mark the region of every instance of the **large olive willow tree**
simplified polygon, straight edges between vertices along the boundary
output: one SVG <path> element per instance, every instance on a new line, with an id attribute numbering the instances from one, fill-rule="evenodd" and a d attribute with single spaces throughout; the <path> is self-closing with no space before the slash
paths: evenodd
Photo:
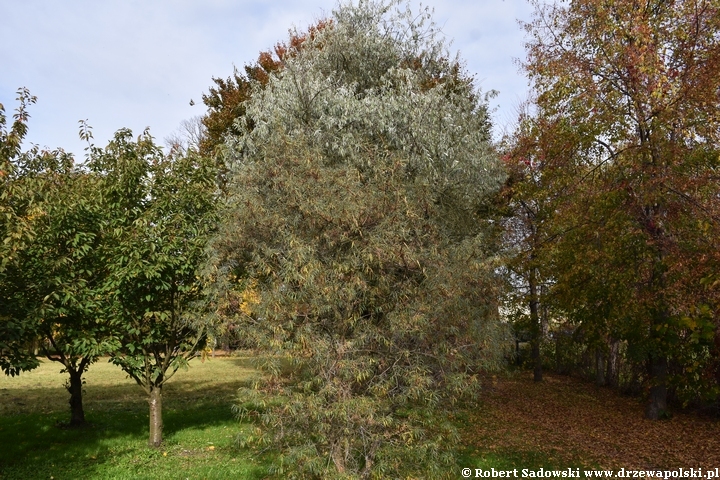
<path id="1" fill-rule="evenodd" d="M 283 66 L 264 87 L 259 85 L 246 105 L 245 134 L 229 138 L 224 148 L 229 169 L 228 198 L 218 236 L 211 245 L 213 260 L 209 268 L 224 315 L 233 315 L 244 333 L 267 352 L 263 366 L 268 373 L 265 381 L 241 393 L 240 413 L 257 419 L 258 428 L 244 437 L 247 444 L 271 444 L 280 451 L 276 474 L 331 478 L 412 475 L 413 469 L 433 478 L 447 471 L 456 434 L 443 416 L 444 407 L 478 390 L 478 372 L 501 365 L 507 334 L 497 315 L 493 227 L 486 219 L 492 197 L 504 177 L 491 145 L 487 105 L 439 37 L 427 11 L 415 16 L 397 3 L 363 2 L 338 6 L 327 28 L 306 37 L 302 46 L 283 57 Z"/>

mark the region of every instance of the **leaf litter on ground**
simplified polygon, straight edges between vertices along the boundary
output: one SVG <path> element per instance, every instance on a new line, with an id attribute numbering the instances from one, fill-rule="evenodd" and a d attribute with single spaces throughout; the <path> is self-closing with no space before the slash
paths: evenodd
<path id="1" fill-rule="evenodd" d="M 548 459 L 569 465 L 592 465 L 606 469 L 714 468 L 720 466 L 720 420 L 701 417 L 691 413 L 675 413 L 671 419 L 659 421 L 645 420 L 642 399 L 623 396 L 612 389 L 601 387 L 570 377 L 546 374 L 542 382 L 534 383 L 531 373 L 523 372 L 518 374 L 488 379 L 479 407 L 471 414 L 470 423 L 464 434 L 464 442 L 469 448 L 487 452 L 502 451 L 531 454 L 542 452 Z"/>

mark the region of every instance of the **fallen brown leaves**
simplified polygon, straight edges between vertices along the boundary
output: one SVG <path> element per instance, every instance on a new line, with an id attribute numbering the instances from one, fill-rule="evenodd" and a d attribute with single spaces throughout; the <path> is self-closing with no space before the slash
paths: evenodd
<path id="1" fill-rule="evenodd" d="M 546 375 L 544 382 L 535 384 L 530 376 L 524 373 L 514 377 L 488 379 L 481 403 L 465 433 L 466 445 L 484 450 L 511 450 L 518 453 L 541 452 L 561 463 L 593 465 L 608 469 L 698 468 L 714 468 L 720 466 L 720 422 L 686 414 L 676 414 L 672 419 L 664 421 L 649 421 L 644 418 L 642 402 L 636 398 L 624 397 L 609 389 L 601 388 L 564 376 Z"/>

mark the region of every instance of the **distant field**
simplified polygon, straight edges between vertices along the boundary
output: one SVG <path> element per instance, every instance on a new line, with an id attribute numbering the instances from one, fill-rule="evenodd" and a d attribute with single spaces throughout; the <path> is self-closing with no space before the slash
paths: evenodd
<path id="1" fill-rule="evenodd" d="M 143 391 L 118 368 L 104 360 L 92 365 L 86 376 L 85 411 L 90 427 L 78 430 L 63 429 L 61 424 L 69 419 L 68 393 L 63 387 L 66 375 L 60 373 L 61 365 L 45 361 L 37 370 L 14 377 L 0 376 L 0 479 L 64 479 L 97 478 L 102 479 L 261 478 L 265 471 L 261 463 L 253 459 L 253 452 L 237 450 L 234 440 L 243 427 L 234 417 L 231 408 L 237 389 L 255 375 L 247 357 L 221 357 L 203 362 L 194 359 L 187 371 L 180 371 L 169 382 L 164 392 L 165 446 L 157 451 L 146 447 L 148 431 L 148 407 Z"/>

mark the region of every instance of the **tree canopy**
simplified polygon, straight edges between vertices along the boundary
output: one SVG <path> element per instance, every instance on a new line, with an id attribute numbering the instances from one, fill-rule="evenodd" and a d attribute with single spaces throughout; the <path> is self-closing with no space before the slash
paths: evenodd
<path id="1" fill-rule="evenodd" d="M 214 230 L 216 204 L 215 187 L 216 169 L 212 160 L 200 156 L 193 150 L 165 155 L 147 131 L 133 141 L 132 132 L 122 128 L 104 149 L 92 147 L 89 158 L 89 168 L 101 176 L 100 204 L 107 213 L 107 240 L 104 262 L 109 274 L 104 286 L 108 302 L 108 313 L 120 344 L 112 353 L 111 361 L 118 365 L 147 392 L 150 403 L 150 445 L 159 446 L 162 441 L 162 388 L 167 380 L 203 348 L 206 340 L 206 330 L 200 320 L 189 313 L 202 294 L 202 286 L 198 273 L 208 236 Z"/>
<path id="2" fill-rule="evenodd" d="M 32 96 L 27 89 L 20 89 L 18 93 L 18 105 L 12 125 L 8 130 L 4 106 L 0 103 L 0 236 L 2 240 L 0 246 L 0 366 L 5 374 L 14 375 L 37 366 L 38 362 L 28 347 L 28 342 L 33 338 L 34 332 L 33 326 L 13 306 L 13 301 L 22 287 L 15 273 L 19 265 L 18 254 L 32 237 L 32 232 L 27 218 L 31 213 L 27 193 L 17 181 L 17 163 L 22 155 L 21 144 L 27 132 L 28 106 L 36 101 L 36 97 Z"/>
<path id="3" fill-rule="evenodd" d="M 563 199 L 553 210 L 553 223 L 558 242 L 553 248 L 554 297 L 565 313 L 597 338 L 627 340 L 633 360 L 645 365 L 649 391 L 648 418 L 660 418 L 667 408 L 667 387 L 686 398 L 717 394 L 717 331 L 717 285 L 715 280 L 718 246 L 718 131 L 720 48 L 718 36 L 720 6 L 716 1 L 686 2 L 589 1 L 546 5 L 537 2 L 534 21 L 525 26 L 530 37 L 525 68 L 532 82 L 537 113 L 526 121 L 535 125 L 515 160 L 534 161 L 550 188 L 538 193 L 546 199 L 554 194 Z"/>
<path id="4" fill-rule="evenodd" d="M 202 123 L 206 130 L 206 135 L 199 144 L 199 153 L 205 156 L 210 156 L 214 154 L 217 147 L 221 146 L 224 142 L 226 135 L 238 135 L 243 133 L 238 121 L 245 117 L 245 105 L 252 95 L 253 88 L 261 88 L 267 85 L 271 75 L 283 68 L 285 60 L 295 55 L 300 51 L 307 40 L 314 38 L 316 34 L 331 25 L 326 21 L 320 21 L 316 24 L 311 26 L 306 33 L 292 33 L 287 43 L 280 42 L 270 51 L 264 51 L 260 53 L 255 63 L 246 65 L 243 73 L 236 69 L 231 77 L 225 79 L 217 77 L 212 78 L 214 85 L 209 90 L 207 94 L 203 94 L 202 99 L 207 108 L 207 112 L 202 118 Z"/>
<path id="5" fill-rule="evenodd" d="M 447 448 L 457 439 L 449 423 L 438 425 L 432 412 L 477 390 L 479 369 L 500 366 L 508 337 L 497 316 L 493 226 L 486 218 L 489 198 L 500 186 L 505 173 L 490 143 L 490 126 L 486 103 L 446 50 L 427 11 L 417 17 L 397 3 L 364 2 L 339 6 L 327 27 L 311 38 L 262 87 L 258 84 L 245 107 L 244 132 L 227 139 L 228 198 L 217 235 L 210 248 L 215 258 L 209 270 L 226 294 L 249 288 L 256 294 L 248 315 L 236 311 L 244 329 L 269 355 L 264 366 L 271 380 L 243 393 L 240 411 L 251 416 L 259 404 L 266 405 L 259 433 L 246 436 L 246 443 L 274 443 L 282 453 L 278 470 L 321 476 L 381 474 L 395 476 L 413 462 L 431 469 L 451 460 Z M 276 393 L 286 400 L 281 405 L 265 404 L 264 394 Z"/>

